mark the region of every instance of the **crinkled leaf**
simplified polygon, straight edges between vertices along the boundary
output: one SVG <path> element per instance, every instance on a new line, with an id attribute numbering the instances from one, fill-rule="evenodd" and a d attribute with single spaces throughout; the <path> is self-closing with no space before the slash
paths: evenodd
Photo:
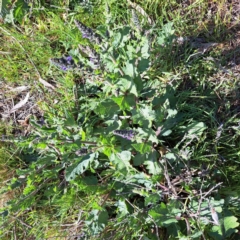
<path id="1" fill-rule="evenodd" d="M 74 180 L 77 175 L 81 174 L 90 168 L 90 164 L 93 162 L 96 156 L 96 153 L 90 153 L 92 154 L 88 154 L 82 157 L 79 162 L 77 160 L 73 165 L 69 166 L 66 170 L 66 179 L 67 181 Z"/>
<path id="2" fill-rule="evenodd" d="M 139 109 L 140 113 L 144 119 L 148 120 L 149 122 L 148 128 L 149 127 L 153 126 L 152 125 L 152 121 L 154 121 L 156 117 L 155 111 L 150 108 L 152 107 L 145 105 L 147 106 L 144 106 Z"/>
<path id="3" fill-rule="evenodd" d="M 131 110 L 133 122 L 135 124 L 137 124 L 145 129 L 148 128 L 149 122 L 149 121 L 143 118 L 142 115 L 138 109 L 133 109 Z"/>
<path id="4" fill-rule="evenodd" d="M 142 116 L 150 121 L 153 121 L 154 120 L 156 116 L 155 115 L 155 111 L 153 110 L 152 109 L 150 106 L 144 106 L 140 108 L 140 113 L 141 111 Z"/>
<path id="5" fill-rule="evenodd" d="M 131 152 L 127 151 L 122 151 L 120 154 L 120 158 L 124 161 L 130 161 L 131 157 Z"/>
<path id="6" fill-rule="evenodd" d="M 134 123 L 138 124 L 143 127 L 146 128 L 151 128 L 152 124 L 152 123 L 155 119 L 156 115 L 154 110 L 152 110 L 150 106 L 144 105 L 146 106 L 141 106 L 141 108 L 137 109 L 133 109 L 132 112 Z"/>
<path id="7" fill-rule="evenodd" d="M 167 119 L 170 118 L 171 118 L 177 115 L 177 110 L 173 109 L 167 109 L 168 114 Z"/>
<path id="8" fill-rule="evenodd" d="M 77 126 L 76 122 L 75 121 L 74 116 L 70 114 L 68 114 L 67 118 L 64 123 L 65 126 L 69 126 L 74 127 L 72 126 Z"/>
<path id="9" fill-rule="evenodd" d="M 105 57 L 107 58 L 103 58 L 102 60 L 106 68 L 106 70 L 107 68 L 109 72 L 117 73 L 119 71 L 118 64 L 111 59 L 113 58 Z"/>

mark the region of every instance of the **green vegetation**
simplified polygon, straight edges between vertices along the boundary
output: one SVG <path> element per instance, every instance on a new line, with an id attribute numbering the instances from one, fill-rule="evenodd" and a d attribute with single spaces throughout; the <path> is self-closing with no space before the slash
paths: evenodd
<path id="1" fill-rule="evenodd" d="M 0 233 L 1 239 L 188 239 L 239 239 L 240 193 L 239 185 L 240 141 L 239 37 L 239 15 L 237 11 L 237 1 L 179 1 L 175 0 L 137 1 L 90 1 L 70 0 L 40 1 L 2 1 L 1 2 L 0 51 L 0 112 L 1 116 L 0 133 L 0 183 L 1 205 Z"/>

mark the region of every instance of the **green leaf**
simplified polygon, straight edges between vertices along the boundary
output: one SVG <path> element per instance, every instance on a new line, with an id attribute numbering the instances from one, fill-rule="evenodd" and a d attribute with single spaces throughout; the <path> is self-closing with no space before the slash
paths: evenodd
<path id="1" fill-rule="evenodd" d="M 115 33 L 113 39 L 112 45 L 115 49 L 116 48 L 124 47 L 125 43 L 129 38 L 129 34 L 131 29 L 130 27 L 125 26 L 117 29 L 118 32 Z"/>
<path id="2" fill-rule="evenodd" d="M 152 146 L 150 143 L 135 143 L 137 144 L 132 144 L 132 145 L 136 150 L 142 154 L 151 152 Z"/>
<path id="3" fill-rule="evenodd" d="M 114 148 L 110 145 L 111 146 L 107 145 L 105 146 L 101 149 L 98 151 L 100 151 L 106 155 L 106 156 L 110 157 L 112 153 L 114 150 Z"/>
<path id="4" fill-rule="evenodd" d="M 158 174 L 162 174 L 163 171 L 160 166 L 158 162 L 159 155 L 158 155 L 157 151 L 153 151 L 152 153 L 148 154 L 147 153 L 147 158 L 144 163 L 144 166 L 145 164 L 149 172 L 149 174 L 157 175 Z"/>
<path id="5" fill-rule="evenodd" d="M 203 132 L 207 127 L 206 127 L 205 123 L 201 122 L 200 122 L 193 120 L 191 123 L 186 126 L 181 127 L 180 129 L 184 131 L 184 132 L 189 134 L 190 135 L 194 135 L 201 136 Z"/>
<path id="6" fill-rule="evenodd" d="M 177 112 L 178 114 L 177 110 L 171 109 L 167 109 L 167 114 L 168 114 L 164 123 L 163 124 L 160 134 L 160 136 L 169 136 L 172 132 L 171 128 L 172 128 L 177 125 L 178 121 L 177 116 Z"/>
<path id="7" fill-rule="evenodd" d="M 144 200 L 144 205 L 147 206 L 151 204 L 155 204 L 161 200 L 161 194 L 156 193 L 152 193 L 154 194 L 150 194 L 147 198 L 146 196 Z"/>
<path id="8" fill-rule="evenodd" d="M 119 107 L 114 101 L 110 99 L 107 99 L 99 103 L 95 110 L 94 110 L 96 114 L 97 114 L 101 115 L 105 117 L 110 115 L 112 116 L 118 112 L 119 111 Z"/>
<path id="9" fill-rule="evenodd" d="M 205 123 L 201 122 L 194 121 L 193 123 L 187 126 L 188 133 L 191 134 L 195 134 L 199 136 L 202 135 L 203 131 L 207 128 L 206 127 Z"/>
<path id="10" fill-rule="evenodd" d="M 140 93 L 143 89 L 143 82 L 140 76 L 136 76 L 133 80 L 136 86 L 138 93 L 139 95 Z"/>
<path id="11" fill-rule="evenodd" d="M 173 109 L 167 109 L 168 114 L 167 119 L 170 118 L 175 117 L 177 113 L 177 110 Z"/>
<path id="12" fill-rule="evenodd" d="M 74 127 L 72 126 L 77 126 L 77 125 L 73 116 L 74 115 L 68 114 L 67 118 L 64 123 L 65 126 L 69 126 Z"/>
<path id="13" fill-rule="evenodd" d="M 120 158 L 124 161 L 130 161 L 131 157 L 131 152 L 127 151 L 122 151 L 120 154 Z"/>
<path id="14" fill-rule="evenodd" d="M 235 216 L 226 216 L 224 219 L 225 236 L 225 237 L 229 237 L 231 234 L 235 232 L 235 227 L 236 229 L 239 225 L 238 220 Z"/>
<path id="15" fill-rule="evenodd" d="M 176 223 L 179 221 L 175 220 L 177 219 L 173 217 L 168 219 L 163 222 L 164 226 L 167 226 L 173 224 L 171 223 Z"/>
<path id="16" fill-rule="evenodd" d="M 22 21 L 23 17 L 25 16 L 26 12 L 28 9 L 29 8 L 27 3 L 25 2 L 27 1 L 22 0 L 18 0 L 15 4 L 14 14 L 14 18 L 19 21 Z"/>
<path id="17" fill-rule="evenodd" d="M 145 106 L 141 108 L 140 107 L 140 111 L 142 115 L 142 116 L 151 121 L 155 119 L 156 115 L 155 117 L 155 113 L 154 109 L 153 111 L 151 107 L 146 105 L 147 106 Z"/>
<path id="18" fill-rule="evenodd" d="M 112 45 L 114 47 L 118 47 L 119 44 L 120 46 L 121 39 L 122 37 L 120 32 L 118 32 L 114 34 Z"/>
<path id="19" fill-rule="evenodd" d="M 0 18 L 4 18 L 3 19 L 9 14 L 11 9 L 10 6 L 12 6 L 11 1 L 12 0 L 1 0 L 0 3 L 0 8 L 1 6 L 0 11 Z M 10 24 L 12 22 L 11 20 Z M 13 9 L 12 12 L 13 14 Z M 13 15 L 12 16 L 13 18 Z"/>
<path id="20" fill-rule="evenodd" d="M 132 182 L 136 183 L 141 184 L 147 188 L 147 189 L 151 189 L 153 187 L 153 183 L 152 178 L 151 178 L 147 175 L 142 172 L 131 176 L 131 182 Z"/>
<path id="21" fill-rule="evenodd" d="M 117 170 L 121 172 L 123 174 L 125 174 L 130 171 L 131 166 L 130 162 L 131 156 L 131 152 L 127 151 L 123 151 L 120 153 L 113 153 L 110 157 L 110 161 L 115 165 Z"/>
<path id="22" fill-rule="evenodd" d="M 128 91 L 130 93 L 135 94 L 133 95 L 138 96 L 137 89 L 137 88 L 133 80 L 128 76 L 123 77 L 125 78 L 119 78 L 117 82 L 116 83 L 116 87 L 117 85 L 122 92 L 126 92 Z"/>
<path id="23" fill-rule="evenodd" d="M 114 51 L 114 46 L 109 47 L 109 48 L 107 47 L 109 46 L 105 46 L 108 48 L 107 50 L 108 51 L 102 54 L 101 55 L 101 59 L 105 67 L 109 72 L 113 73 L 117 73 L 119 70 L 118 66 L 118 62 L 113 60 L 112 56 Z"/>
<path id="24" fill-rule="evenodd" d="M 139 166 L 144 163 L 144 162 L 146 158 L 145 153 L 144 155 L 139 153 L 138 153 L 134 156 L 133 161 L 133 165 L 135 166 Z"/>
<path id="25" fill-rule="evenodd" d="M 141 73 L 145 71 L 149 68 L 149 63 L 150 63 L 149 59 L 141 59 L 138 63 L 137 69 L 139 73 Z"/>
<path id="26" fill-rule="evenodd" d="M 195 239 L 200 239 L 200 236 L 204 233 L 201 231 L 195 230 L 191 236 L 190 236 L 192 239 L 197 238 Z M 190 238 L 186 239 L 188 240 Z"/>
<path id="27" fill-rule="evenodd" d="M 158 226 L 163 226 L 163 221 L 165 221 L 168 213 L 168 211 L 166 206 L 162 201 L 158 206 L 153 208 L 149 211 L 149 215 L 154 219 Z"/>
<path id="28" fill-rule="evenodd" d="M 117 209 L 118 215 L 118 217 L 123 217 L 127 215 L 128 213 L 129 215 L 129 212 L 126 204 L 125 201 L 119 200 L 118 200 L 115 205 L 116 206 L 118 210 Z"/>
<path id="29" fill-rule="evenodd" d="M 92 210 L 89 215 L 89 216 L 85 222 L 88 226 L 90 230 L 92 235 L 96 235 L 103 231 L 107 224 L 109 216 L 107 211 L 105 209 L 103 210 Z"/>
<path id="30" fill-rule="evenodd" d="M 47 146 L 47 144 L 45 143 L 39 143 L 35 146 L 40 149 L 45 149 Z"/>
<path id="31" fill-rule="evenodd" d="M 92 154 L 88 154 L 80 158 L 80 162 L 78 161 L 66 169 L 66 180 L 68 181 L 73 180 L 77 177 L 76 176 L 81 174 L 90 168 L 91 163 L 94 161 L 97 156 L 97 154 L 95 153 L 90 153 Z"/>
<path id="32" fill-rule="evenodd" d="M 171 164 L 172 163 L 177 159 L 177 158 L 175 154 L 170 152 L 165 154 L 165 158 L 169 160 Z"/>
<path id="33" fill-rule="evenodd" d="M 152 121 L 154 121 L 156 117 L 155 112 L 150 106 L 144 105 L 146 106 L 141 107 L 139 110 L 143 118 L 149 121 L 149 123 L 148 127 L 151 127 L 152 125 Z"/>
<path id="34" fill-rule="evenodd" d="M 82 181 L 87 185 L 97 185 L 98 181 L 97 177 L 95 176 L 87 176 L 83 177 Z"/>
<path id="35" fill-rule="evenodd" d="M 132 60 L 127 62 L 126 61 L 125 67 L 122 68 L 124 73 L 129 76 L 132 77 L 134 77 L 136 73 L 135 70 L 134 61 Z"/>
<path id="36" fill-rule="evenodd" d="M 153 143 L 158 143 L 158 139 L 154 130 L 150 128 L 138 128 L 137 131 L 138 133 L 136 137 L 136 141 L 138 142 L 142 142 L 144 140 L 142 139 L 149 141 Z"/>
<path id="37" fill-rule="evenodd" d="M 9 211 L 7 210 L 3 210 L 5 211 L 0 212 L 0 216 L 3 218 L 7 217 L 9 215 Z"/>
<path id="38" fill-rule="evenodd" d="M 149 52 L 149 42 L 147 37 L 142 37 L 143 44 L 141 48 L 141 57 L 147 59 L 148 59 L 150 55 Z"/>
<path id="39" fill-rule="evenodd" d="M 160 31 L 160 33 L 159 37 L 157 39 L 158 44 L 162 46 L 163 45 L 167 45 L 171 44 L 174 38 L 174 34 L 175 30 L 173 28 L 173 23 L 171 22 L 168 23 L 163 26 L 161 33 Z"/>
<path id="40" fill-rule="evenodd" d="M 109 218 L 108 213 L 106 210 L 102 210 L 104 211 L 101 211 L 100 215 L 99 213 L 98 223 L 105 225 L 106 225 L 108 221 L 108 216 Z"/>
<path id="41" fill-rule="evenodd" d="M 168 129 L 163 129 L 160 134 L 162 136 L 169 136 L 172 132 L 173 131 L 169 129 L 167 130 Z"/>
<path id="42" fill-rule="evenodd" d="M 212 228 L 209 232 L 210 236 L 217 240 L 220 239 L 226 239 L 232 235 L 233 233 L 237 231 L 237 229 L 235 229 L 239 226 L 238 219 L 234 216 L 233 216 L 231 212 L 227 210 L 223 210 L 225 211 L 221 214 L 222 213 L 218 213 L 220 225 L 214 226 Z"/>
<path id="43" fill-rule="evenodd" d="M 143 118 L 139 110 L 137 109 L 133 109 L 131 110 L 133 122 L 134 124 L 138 124 L 139 125 L 145 129 L 148 128 L 149 122 L 149 121 Z"/>
<path id="44" fill-rule="evenodd" d="M 176 223 L 178 222 L 176 219 L 176 214 L 169 212 L 168 206 L 166 205 L 162 202 L 162 203 L 153 208 L 149 211 L 150 216 L 152 216 L 152 217 L 155 221 L 158 226 L 163 227 L 161 226 L 167 227 L 171 226 L 172 227 L 176 227 Z M 175 234 L 177 233 L 176 229 L 172 229 L 172 233 L 174 230 Z"/>
<path id="45" fill-rule="evenodd" d="M 125 96 L 113 97 L 112 100 L 118 104 L 120 109 L 123 110 L 123 111 L 132 109 L 136 104 L 135 100 L 135 96 L 133 95 L 129 95 Z"/>
<path id="46" fill-rule="evenodd" d="M 138 124 L 145 128 L 151 128 L 152 126 L 152 122 L 155 120 L 156 116 L 155 112 L 156 111 L 152 110 L 152 107 L 147 105 L 144 106 L 142 105 L 141 104 L 139 109 L 133 109 L 132 112 L 134 123 Z"/>

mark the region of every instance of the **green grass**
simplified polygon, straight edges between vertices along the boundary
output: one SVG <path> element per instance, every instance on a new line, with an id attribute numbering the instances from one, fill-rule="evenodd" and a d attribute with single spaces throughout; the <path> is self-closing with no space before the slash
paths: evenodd
<path id="1" fill-rule="evenodd" d="M 34 126 L 29 130 L 36 135 L 40 132 L 45 137 L 52 137 L 52 141 L 46 149 L 44 141 L 35 145 L 31 138 L 24 138 L 15 145 L 0 141 L 0 183 L 3 205 L 10 201 L 9 215 L 1 220 L 0 235 L 2 239 L 66 239 L 85 231 L 97 231 L 89 222 L 107 212 L 109 216 L 107 227 L 87 239 L 129 239 L 123 232 L 128 232 L 133 240 L 146 235 L 151 239 L 160 239 L 167 234 L 167 227 L 155 222 L 157 217 L 145 213 L 144 200 L 147 194 L 142 186 L 140 195 L 134 194 L 128 198 L 120 197 L 115 193 L 121 188 L 128 192 L 131 186 L 129 176 L 122 176 L 116 167 L 114 174 L 112 162 L 108 165 L 108 152 L 114 145 L 116 151 L 128 151 L 130 146 L 118 140 L 102 135 L 101 131 L 106 125 L 104 117 L 98 115 L 92 115 L 91 111 L 99 101 L 113 94 L 108 90 L 99 93 L 98 88 L 103 88 L 102 80 L 97 81 L 89 89 L 87 83 L 83 83 L 84 73 L 70 72 L 63 72 L 51 65 L 48 59 L 65 55 L 73 49 L 78 49 L 78 44 L 95 46 L 83 38 L 74 24 L 73 20 L 78 19 L 89 27 L 96 28 L 105 23 L 105 1 L 94 1 L 93 5 L 80 6 L 76 1 L 53 1 L 51 6 L 47 3 L 40 5 L 39 1 L 33 1 L 34 7 L 30 18 L 28 11 L 24 17 L 13 25 L 4 23 L 0 28 L 0 66 L 0 81 L 4 84 L 2 99 L 12 97 L 15 104 L 19 101 L 19 95 L 7 91 L 8 87 L 28 86 L 38 108 L 47 116 L 45 120 L 48 126 L 58 126 L 55 130 L 61 138 L 81 135 L 82 139 L 88 141 L 90 132 L 94 134 L 90 140 L 98 144 L 91 149 L 102 149 L 101 144 L 106 148 L 99 156 L 102 160 L 100 169 L 90 168 L 67 186 L 62 186 L 59 181 L 59 173 L 62 168 L 60 161 L 65 161 L 66 168 L 69 160 L 75 161 L 71 156 L 64 153 L 73 150 L 77 147 L 66 142 L 63 146 L 51 130 L 47 133 L 36 130 Z M 161 138 L 161 145 L 175 155 L 168 159 L 169 169 L 177 161 L 174 172 L 169 171 L 170 176 L 175 177 L 187 166 L 197 171 L 207 168 L 207 174 L 203 181 L 196 177 L 180 186 L 188 193 L 189 204 L 168 198 L 165 203 L 171 211 L 185 208 L 188 215 L 195 198 L 194 191 L 205 191 L 221 182 L 224 187 L 211 195 L 216 201 L 225 200 L 223 212 L 218 215 L 240 218 L 239 197 L 239 177 L 238 168 L 240 157 L 239 76 L 230 73 L 224 74 L 220 69 L 227 68 L 237 49 L 224 50 L 229 46 L 228 42 L 233 38 L 233 32 L 230 28 L 230 10 L 226 11 L 226 0 L 215 3 L 214 11 L 210 14 L 207 0 L 196 1 L 190 6 L 183 6 L 177 1 L 154 0 L 156 1 L 136 1 L 155 22 L 155 26 L 149 26 L 144 18 L 139 14 L 140 22 L 158 36 L 167 22 L 172 22 L 175 36 L 204 37 L 206 41 L 220 43 L 208 52 L 195 56 L 196 51 L 188 46 L 175 46 L 171 44 L 153 49 L 154 53 L 152 57 L 155 61 L 150 70 L 149 79 L 156 88 L 154 94 L 146 92 L 146 106 L 151 106 L 152 102 L 159 101 L 154 110 L 161 114 L 161 109 L 177 110 L 178 114 L 171 128 L 173 134 Z M 119 26 L 128 24 L 132 16 L 127 2 L 119 2 L 112 0 L 109 4 L 112 17 L 110 26 L 115 29 Z M 38 147 L 42 156 L 47 157 L 45 172 L 31 175 L 26 183 L 15 189 L 10 187 L 16 178 L 43 166 L 44 161 L 39 158 L 39 165 L 30 166 L 32 159 L 37 156 Z M 132 176 L 137 172 L 146 174 L 155 183 L 166 184 L 163 174 L 153 175 L 143 163 L 131 170 Z M 9 120 L 1 123 L 0 134 L 14 137 L 14 129 L 25 129 L 16 125 L 16 120 L 12 114 Z M 211 226 L 203 227 L 199 219 L 191 218 L 192 231 L 197 234 L 197 229 L 204 231 L 197 239 L 203 236 L 207 239 L 218 239 L 208 233 Z M 183 218 L 177 227 L 185 230 L 178 232 L 178 237 L 185 236 L 188 240 Z M 52 84 L 55 90 L 46 87 L 39 81 L 39 77 Z M 30 193 L 29 200 L 17 202 L 22 197 L 22 193 Z M 124 120 L 122 126 L 134 126 L 135 122 Z M 191 130 L 201 125 L 206 129 L 199 133 Z M 50 160 L 54 149 L 59 155 L 57 160 Z M 83 122 L 88 128 L 73 125 L 78 121 Z M 105 77 L 114 79 L 114 72 L 108 75 L 106 71 Z M 81 108 L 90 113 L 87 117 L 81 112 Z M 131 112 L 128 108 L 122 112 L 127 116 Z M 95 181 L 96 177 L 99 182 L 89 185 L 88 181 Z M 226 239 L 236 239 L 237 235 L 233 234 Z M 85 94 L 89 94 L 89 98 L 79 98 Z M 139 103 L 145 104 L 141 97 Z M 169 235 L 167 239 L 175 239 Z M 101 212 L 96 215 L 95 210 Z M 156 36 L 153 45 L 157 42 Z"/>

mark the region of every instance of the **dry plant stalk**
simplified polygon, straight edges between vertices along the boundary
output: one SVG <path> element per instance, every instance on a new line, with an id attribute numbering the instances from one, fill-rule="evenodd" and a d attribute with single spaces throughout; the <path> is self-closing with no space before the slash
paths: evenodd
<path id="1" fill-rule="evenodd" d="M 134 3 L 129 0 L 127 0 L 128 4 L 137 11 L 143 16 L 147 18 L 147 20 L 150 25 L 154 24 L 154 21 L 152 20 L 151 19 L 148 15 L 144 10 L 144 9 L 135 3 Z"/>

